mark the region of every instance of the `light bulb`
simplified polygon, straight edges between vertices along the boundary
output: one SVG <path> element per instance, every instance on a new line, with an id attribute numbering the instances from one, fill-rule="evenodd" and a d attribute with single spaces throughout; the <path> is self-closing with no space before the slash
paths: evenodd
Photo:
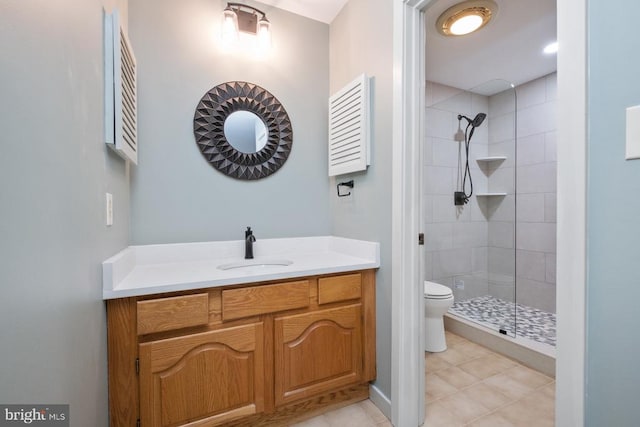
<path id="1" fill-rule="evenodd" d="M 473 14 L 472 14 L 461 17 L 452 24 L 450 28 L 450 32 L 455 35 L 463 35 L 468 34 L 474 31 L 480 27 L 483 23 L 483 17 Z"/>
<path id="2" fill-rule="evenodd" d="M 222 40 L 225 45 L 230 45 L 237 41 L 239 36 L 238 31 L 238 24 L 237 15 L 229 6 L 223 11 L 222 24 Z"/>
<path id="3" fill-rule="evenodd" d="M 436 22 L 436 28 L 443 36 L 461 36 L 472 33 L 482 28 L 487 25 L 497 12 L 498 7 L 494 0 L 463 0 L 441 13 Z"/>
<path id="4" fill-rule="evenodd" d="M 257 25 L 257 29 L 258 45 L 260 50 L 265 51 L 270 50 L 271 46 L 271 37 L 270 24 L 268 20 L 264 17 L 260 19 Z"/>

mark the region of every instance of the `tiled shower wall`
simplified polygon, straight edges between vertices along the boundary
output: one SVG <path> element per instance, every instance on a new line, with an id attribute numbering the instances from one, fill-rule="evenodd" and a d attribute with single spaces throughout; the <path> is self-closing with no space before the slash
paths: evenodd
<path id="1" fill-rule="evenodd" d="M 556 73 L 544 77 L 517 87 L 518 103 L 517 215 L 516 259 L 517 263 L 517 302 L 549 312 L 555 313 L 556 255 L 556 100 L 557 90 Z"/>
<path id="2" fill-rule="evenodd" d="M 464 144 L 455 141 L 454 136 L 458 128 L 457 114 L 462 114 L 472 118 L 479 112 L 488 112 L 488 97 L 433 83 L 427 82 L 426 137 L 424 147 L 424 197 L 426 268 L 427 279 L 452 287 L 456 299 L 464 299 L 487 294 L 488 224 L 475 196 L 463 207 L 454 206 L 453 194 L 458 185 L 458 158 L 464 159 Z M 470 147 L 470 164 L 474 187 L 474 192 L 487 191 L 487 178 L 479 169 L 475 158 L 488 156 L 488 128 L 486 120 L 474 133 Z M 457 279 L 459 286 L 453 286 Z M 462 129 L 467 125 L 463 120 Z"/>
<path id="3" fill-rule="evenodd" d="M 516 263 L 514 224 L 516 203 L 515 189 L 516 173 L 516 136 L 515 132 L 516 120 L 516 91 L 509 89 L 489 97 L 489 114 L 488 118 L 489 144 L 489 156 L 506 156 L 504 161 L 490 163 L 486 166 L 485 173 L 489 176 L 489 191 L 507 193 L 506 197 L 492 197 L 484 200 L 489 230 L 488 251 L 489 294 L 502 300 L 513 302 L 516 296 L 516 289 L 514 282 Z"/>
<path id="4" fill-rule="evenodd" d="M 427 83 L 426 138 L 424 152 L 424 198 L 427 278 L 451 287 L 457 300 L 488 294 L 510 301 L 514 301 L 514 291 L 519 303 L 555 313 L 556 166 L 555 115 L 556 75 L 552 74 L 517 87 L 517 121 L 518 135 L 517 158 L 513 138 L 514 122 L 514 102 L 512 90 L 486 97 L 433 83 Z M 458 156 L 458 144 L 453 137 L 457 129 L 457 113 L 472 117 L 479 112 L 486 112 L 488 117 L 474 135 L 470 150 L 474 192 L 506 192 L 508 196 L 477 199 L 475 195 L 463 208 L 453 206 L 453 192 L 456 187 Z M 475 158 L 486 156 L 505 155 L 507 160 L 479 167 Z M 514 235 L 515 173 L 517 181 L 517 240 Z M 513 285 L 514 267 L 517 263 L 517 289 Z"/>
<path id="5" fill-rule="evenodd" d="M 494 198 L 489 200 L 488 217 L 488 248 L 489 294 L 513 302 L 513 290 L 512 279 L 515 254 L 516 276 L 515 294 L 518 303 L 550 312 L 555 313 L 556 218 L 556 125 L 555 118 L 556 86 L 556 73 L 522 84 L 516 88 L 517 98 L 517 153 L 512 139 L 514 122 L 513 117 L 513 94 L 509 91 L 489 97 L 489 155 L 503 155 L 508 158 L 489 174 L 489 191 L 505 191 L 509 194 L 502 199 Z M 516 173 L 516 237 L 514 240 L 514 194 L 514 165 Z"/>

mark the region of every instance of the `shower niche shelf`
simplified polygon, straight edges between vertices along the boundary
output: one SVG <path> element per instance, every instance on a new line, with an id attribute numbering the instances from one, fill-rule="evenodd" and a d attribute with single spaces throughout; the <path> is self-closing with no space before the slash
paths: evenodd
<path id="1" fill-rule="evenodd" d="M 478 193 L 477 192 L 476 197 L 503 197 L 507 196 L 507 193 L 505 192 L 486 192 L 482 193 Z"/>
<path id="2" fill-rule="evenodd" d="M 481 164 L 485 164 L 495 162 L 501 162 L 507 159 L 507 157 L 505 156 L 491 156 L 487 157 L 481 157 L 476 159 L 476 163 L 477 162 Z"/>
<path id="3" fill-rule="evenodd" d="M 491 174 L 497 167 L 493 165 L 503 162 L 508 158 L 505 156 L 487 156 L 477 158 L 476 161 L 481 167 L 487 176 Z M 481 192 L 476 194 L 476 198 L 501 198 L 507 196 L 507 192 Z M 487 166 L 487 169 L 483 168 L 483 166 Z"/>

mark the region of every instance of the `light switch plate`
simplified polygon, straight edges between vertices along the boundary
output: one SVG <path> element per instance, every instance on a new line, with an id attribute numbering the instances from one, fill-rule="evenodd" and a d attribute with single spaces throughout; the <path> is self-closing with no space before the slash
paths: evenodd
<path id="1" fill-rule="evenodd" d="M 640 159 L 640 105 L 637 106 L 626 108 L 626 160 Z"/>
<path id="2" fill-rule="evenodd" d="M 108 226 L 112 226 L 113 224 L 113 198 L 111 193 L 106 193 L 106 225 Z"/>

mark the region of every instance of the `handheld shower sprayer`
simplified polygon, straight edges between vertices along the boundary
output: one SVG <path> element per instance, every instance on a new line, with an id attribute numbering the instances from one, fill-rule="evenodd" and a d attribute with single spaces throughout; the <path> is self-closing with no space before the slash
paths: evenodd
<path id="1" fill-rule="evenodd" d="M 462 182 L 462 188 L 454 192 L 454 205 L 459 206 L 466 204 L 469 200 L 473 193 L 473 186 L 469 164 L 469 149 L 474 130 L 482 124 L 486 117 L 486 113 L 479 113 L 472 119 L 463 115 L 458 115 L 459 129 L 454 138 L 455 140 L 460 142 L 464 141 L 465 145 L 465 161 L 464 174 Z M 468 122 L 464 132 L 464 140 L 459 133 L 461 133 L 460 123 L 464 119 Z M 470 191 L 468 195 L 466 192 L 466 188 L 467 176 L 470 184 Z"/>
<path id="2" fill-rule="evenodd" d="M 471 126 L 471 130 L 469 135 L 469 139 L 470 141 L 472 135 L 473 135 L 474 130 L 482 124 L 486 117 L 486 113 L 479 113 L 472 119 L 471 119 L 463 115 L 458 115 L 458 118 L 459 124 L 462 119 L 465 119 L 467 122 L 467 129 Z"/>
<path id="3" fill-rule="evenodd" d="M 458 119 L 459 121 L 463 119 L 467 120 L 468 124 L 474 128 L 478 127 L 482 124 L 486 117 L 486 113 L 479 113 L 473 118 L 475 119 L 471 119 L 463 115 L 458 115 Z"/>

